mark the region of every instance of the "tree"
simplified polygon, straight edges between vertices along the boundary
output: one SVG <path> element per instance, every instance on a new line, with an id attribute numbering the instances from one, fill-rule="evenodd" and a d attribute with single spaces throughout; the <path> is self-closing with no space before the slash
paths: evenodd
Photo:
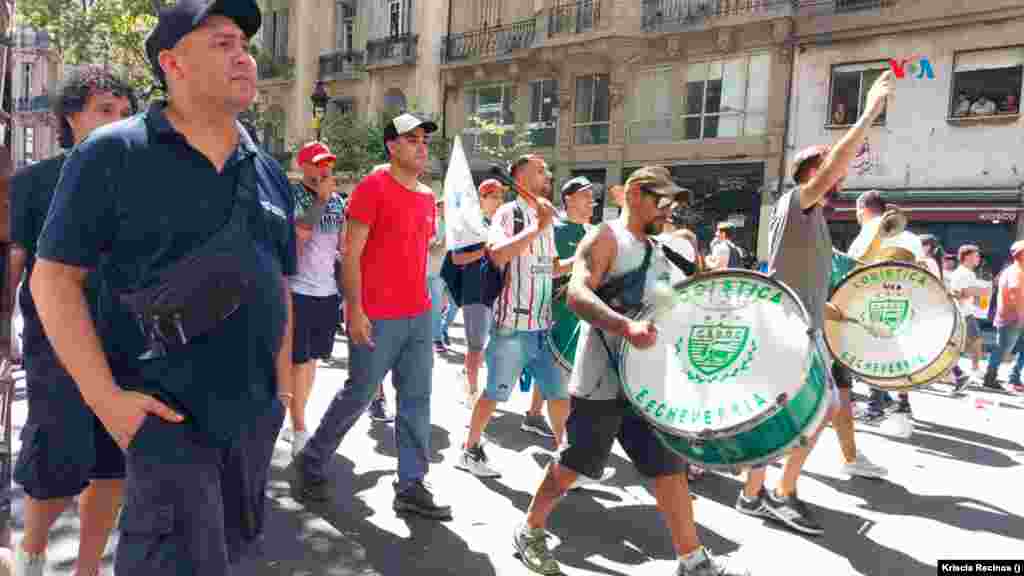
<path id="1" fill-rule="evenodd" d="M 92 64 L 107 65 L 118 71 L 136 88 L 141 100 L 148 100 L 159 91 L 145 52 L 144 40 L 156 22 L 155 9 L 161 0 L 19 0 L 16 5 L 19 24 L 47 32 L 52 47 L 62 63 L 71 65 Z"/>
<path id="2" fill-rule="evenodd" d="M 507 127 L 479 116 L 475 115 L 469 117 L 471 128 L 477 135 L 476 148 L 482 158 L 506 166 L 522 155 L 527 153 L 533 148 L 533 144 L 530 130 L 524 123 L 517 124 Z"/>
<path id="3" fill-rule="evenodd" d="M 326 114 L 321 125 L 321 138 L 337 157 L 336 171 L 352 179 L 357 179 L 366 175 L 376 165 L 387 162 L 387 155 L 383 140 L 383 132 L 378 123 L 364 120 L 349 112 L 342 113 L 335 109 Z"/>

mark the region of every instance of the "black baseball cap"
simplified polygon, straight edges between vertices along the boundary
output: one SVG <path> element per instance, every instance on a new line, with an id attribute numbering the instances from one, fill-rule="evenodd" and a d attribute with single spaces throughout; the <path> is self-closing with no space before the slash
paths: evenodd
<path id="1" fill-rule="evenodd" d="M 176 4 L 160 9 L 157 24 L 150 33 L 145 42 L 147 57 L 158 81 L 166 88 L 166 81 L 164 73 L 160 67 L 158 58 L 161 51 L 173 48 L 180 40 L 200 26 L 211 15 L 222 15 L 234 21 L 248 38 L 252 38 L 260 29 L 262 18 L 260 9 L 255 0 L 178 0 Z"/>

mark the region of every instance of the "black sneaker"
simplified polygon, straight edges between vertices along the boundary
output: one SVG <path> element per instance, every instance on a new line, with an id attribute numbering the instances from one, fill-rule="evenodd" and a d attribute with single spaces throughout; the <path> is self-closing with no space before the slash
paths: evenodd
<path id="1" fill-rule="evenodd" d="M 386 423 L 394 421 L 394 417 L 387 412 L 386 403 L 384 398 L 378 398 L 373 400 L 369 408 L 369 413 L 370 417 L 373 421 Z"/>
<path id="2" fill-rule="evenodd" d="M 754 499 L 748 499 L 741 490 L 736 502 L 735 509 L 749 516 L 766 518 L 771 517 L 770 512 L 765 504 L 766 492 L 763 487 L 759 493 Z"/>
<path id="3" fill-rule="evenodd" d="M 312 502 L 320 503 L 328 501 L 330 498 L 327 479 L 318 479 L 313 477 L 308 471 L 305 457 L 300 452 L 294 459 L 297 478 L 299 496 L 301 500 Z"/>
<path id="4" fill-rule="evenodd" d="M 763 500 L 768 511 L 772 517 L 794 530 L 809 535 L 818 535 L 823 534 L 824 530 L 814 519 L 805 503 L 797 498 L 796 493 L 782 499 L 772 492 L 768 492 L 767 496 Z"/>
<path id="5" fill-rule="evenodd" d="M 965 373 L 961 373 L 956 376 L 955 381 L 953 388 L 954 393 L 960 394 L 966 387 L 970 380 L 970 377 Z"/>
<path id="6" fill-rule="evenodd" d="M 419 480 L 404 491 L 396 494 L 393 505 L 395 511 L 401 513 L 413 513 L 428 518 L 440 520 L 452 520 L 451 506 L 437 504 L 431 491 L 423 481 Z M 397 491 L 397 482 L 395 486 Z"/>
<path id="7" fill-rule="evenodd" d="M 435 353 L 440 354 L 446 354 L 448 351 L 445 345 L 442 341 L 436 341 L 434 344 Z"/>

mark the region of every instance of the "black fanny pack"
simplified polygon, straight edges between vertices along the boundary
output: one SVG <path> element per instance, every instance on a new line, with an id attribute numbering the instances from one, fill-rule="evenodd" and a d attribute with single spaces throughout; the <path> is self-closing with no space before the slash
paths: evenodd
<path id="1" fill-rule="evenodd" d="M 119 294 L 119 301 L 136 319 L 147 340 L 148 350 L 143 356 L 152 358 L 165 355 L 170 349 L 184 345 L 194 338 L 211 330 L 229 317 L 247 301 L 256 271 L 255 255 L 249 217 L 253 214 L 255 199 L 255 167 L 251 158 L 242 161 L 238 169 L 234 202 L 228 222 L 202 245 L 174 263 L 154 273 L 155 279 L 144 288 Z"/>

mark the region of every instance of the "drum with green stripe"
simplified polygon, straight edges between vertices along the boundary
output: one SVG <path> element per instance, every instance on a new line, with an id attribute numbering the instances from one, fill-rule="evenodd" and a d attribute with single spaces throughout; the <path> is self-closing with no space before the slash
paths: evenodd
<path id="1" fill-rule="evenodd" d="M 620 360 L 624 394 L 635 411 L 648 421 L 666 446 L 685 459 L 711 468 L 730 470 L 743 466 L 764 464 L 779 458 L 790 448 L 810 436 L 824 418 L 831 400 L 823 348 L 818 334 L 810 332 L 807 313 L 796 295 L 788 287 L 765 275 L 740 269 L 706 274 L 681 283 L 673 289 L 674 302 L 661 313 L 645 312 L 641 319 L 653 319 L 659 328 L 658 341 L 652 348 L 639 349 L 624 343 Z"/>
<path id="2" fill-rule="evenodd" d="M 567 307 L 564 296 L 554 300 L 552 304 L 552 311 L 554 323 L 548 334 L 547 342 L 560 366 L 567 371 L 571 372 L 574 364 L 580 329 L 578 317 Z"/>

